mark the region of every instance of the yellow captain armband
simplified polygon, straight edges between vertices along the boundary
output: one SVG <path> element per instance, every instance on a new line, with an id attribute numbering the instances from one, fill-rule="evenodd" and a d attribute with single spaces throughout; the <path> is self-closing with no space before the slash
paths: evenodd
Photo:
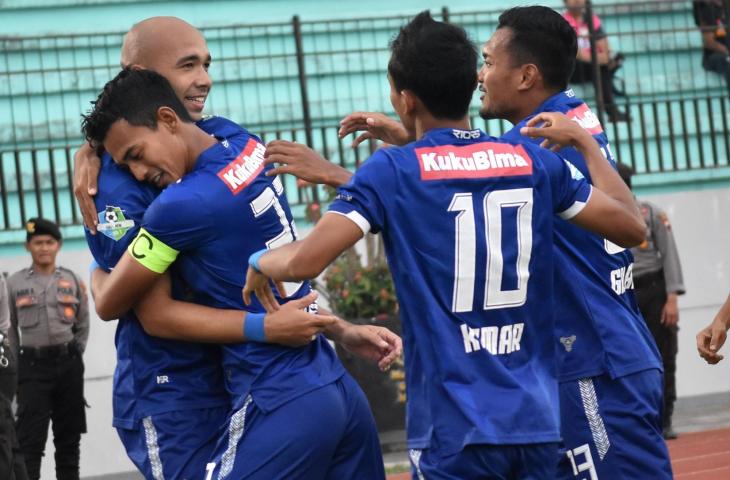
<path id="1" fill-rule="evenodd" d="M 164 273 L 175 260 L 179 252 L 153 236 L 149 232 L 142 228 L 127 249 L 134 259 L 147 268 L 152 271 L 160 274 Z"/>

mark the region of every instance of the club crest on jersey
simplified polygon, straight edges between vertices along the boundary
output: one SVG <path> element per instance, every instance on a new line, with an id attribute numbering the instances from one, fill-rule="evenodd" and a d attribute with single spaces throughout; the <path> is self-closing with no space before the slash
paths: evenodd
<path id="1" fill-rule="evenodd" d="M 235 196 L 248 186 L 264 168 L 264 158 L 265 146 L 254 139 L 252 137 L 238 156 L 226 166 L 218 172 L 218 176 L 226 185 Z"/>
<path id="2" fill-rule="evenodd" d="M 105 210 L 101 212 L 98 212 L 99 223 L 97 227 L 97 230 L 115 241 L 117 241 L 123 237 L 135 224 L 134 220 L 125 218 L 124 212 L 120 207 L 112 206 L 106 206 Z"/>
<path id="3" fill-rule="evenodd" d="M 505 176 L 530 175 L 532 171 L 532 160 L 522 146 L 493 142 L 482 142 L 463 146 L 450 145 L 432 146 L 416 148 L 415 152 L 419 162 L 422 180 L 483 178 Z"/>
<path id="4" fill-rule="evenodd" d="M 571 352 L 573 347 L 574 342 L 576 341 L 576 336 L 574 335 L 570 335 L 572 336 L 564 337 L 560 337 L 560 342 L 564 347 L 566 352 Z"/>
<path id="5" fill-rule="evenodd" d="M 593 135 L 604 133 L 602 127 L 598 118 L 590 109 L 587 104 L 584 103 L 565 113 L 568 117 L 577 123 L 583 128 Z"/>

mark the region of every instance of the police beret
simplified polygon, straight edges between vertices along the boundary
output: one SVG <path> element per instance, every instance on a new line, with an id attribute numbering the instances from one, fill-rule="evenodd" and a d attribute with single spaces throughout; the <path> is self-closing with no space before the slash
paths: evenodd
<path id="1" fill-rule="evenodd" d="M 60 230 L 57 224 L 51 221 L 38 217 L 29 219 L 26 223 L 26 241 L 29 241 L 34 235 L 50 235 L 58 241 L 61 241 L 62 237 Z"/>

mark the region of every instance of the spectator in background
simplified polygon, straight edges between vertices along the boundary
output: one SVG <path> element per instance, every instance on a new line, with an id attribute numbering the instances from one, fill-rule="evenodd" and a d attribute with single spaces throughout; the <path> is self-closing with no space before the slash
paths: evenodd
<path id="1" fill-rule="evenodd" d="M 89 328 L 88 302 L 84 284 L 72 271 L 56 265 L 56 257 L 61 245 L 61 231 L 55 223 L 41 218 L 32 218 L 26 224 L 26 248 L 32 256 L 32 265 L 10 276 L 7 282 L 10 304 L 11 327 L 18 329 L 20 344 L 18 387 L 17 435 L 30 480 L 38 480 L 48 432 L 49 421 L 52 421 L 55 451 L 56 479 L 61 480 L 79 480 L 80 438 L 86 429 L 82 355 L 88 338 Z"/>
<path id="2" fill-rule="evenodd" d="M 704 69 L 724 75 L 728 75 L 728 67 L 730 60 L 727 40 L 727 31 L 726 27 L 727 23 L 724 6 L 722 0 L 695 0 L 693 3 L 693 12 L 695 23 L 700 28 L 702 36 L 703 52 L 702 65 Z"/>
<path id="3" fill-rule="evenodd" d="M 619 110 L 615 102 L 614 95 L 616 90 L 614 86 L 614 75 L 623 62 L 624 56 L 619 53 L 612 55 L 606 34 L 603 29 L 599 17 L 593 14 L 593 25 L 596 41 L 596 51 L 601 77 L 602 98 L 610 121 L 615 122 L 630 121 L 629 115 Z M 571 83 L 585 83 L 594 81 L 594 72 L 591 60 L 591 53 L 589 31 L 585 10 L 585 0 L 564 0 L 566 9 L 563 16 L 574 29 L 578 39 L 578 50 L 575 69 L 571 78 Z M 619 92 L 622 96 L 624 92 Z"/>
<path id="4" fill-rule="evenodd" d="M 637 205 L 647 224 L 647 236 L 643 243 L 631 249 L 635 259 L 633 271 L 634 289 L 638 306 L 655 340 L 664 364 L 664 393 L 663 432 L 665 439 L 673 439 L 677 437 L 672 426 L 672 417 L 676 395 L 676 386 L 675 377 L 678 346 L 678 296 L 685 293 L 680 262 L 670 223 L 665 212 L 655 205 L 647 201 L 636 199 Z M 621 176 L 631 189 L 631 177 L 634 172 L 631 167 L 618 163 L 618 169 Z"/>
<path id="5" fill-rule="evenodd" d="M 24 461 L 18 447 L 13 418 L 12 407 L 12 401 L 17 388 L 17 336 L 11 340 L 10 334 L 12 333 L 7 289 L 4 275 L 0 273 L 0 478 L 10 480 L 27 480 L 27 474 Z"/>
<path id="6" fill-rule="evenodd" d="M 730 328 L 730 297 L 729 295 L 711 324 L 706 327 L 699 332 L 696 337 L 698 351 L 701 357 L 706 360 L 708 364 L 717 364 L 725 357 L 718 352 L 724 344 L 727 338 L 727 332 Z"/>

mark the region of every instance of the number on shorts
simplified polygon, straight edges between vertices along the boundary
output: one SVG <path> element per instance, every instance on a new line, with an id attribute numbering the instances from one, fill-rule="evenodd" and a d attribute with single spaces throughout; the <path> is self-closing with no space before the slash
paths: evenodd
<path id="1" fill-rule="evenodd" d="M 566 451 L 566 454 L 570 460 L 574 476 L 578 476 L 581 472 L 589 472 L 589 480 L 598 480 L 598 476 L 595 468 L 590 450 L 589 444 L 584 444 L 574 449 Z M 583 455 L 584 459 L 583 463 L 576 465 L 576 459 L 579 455 Z"/>

